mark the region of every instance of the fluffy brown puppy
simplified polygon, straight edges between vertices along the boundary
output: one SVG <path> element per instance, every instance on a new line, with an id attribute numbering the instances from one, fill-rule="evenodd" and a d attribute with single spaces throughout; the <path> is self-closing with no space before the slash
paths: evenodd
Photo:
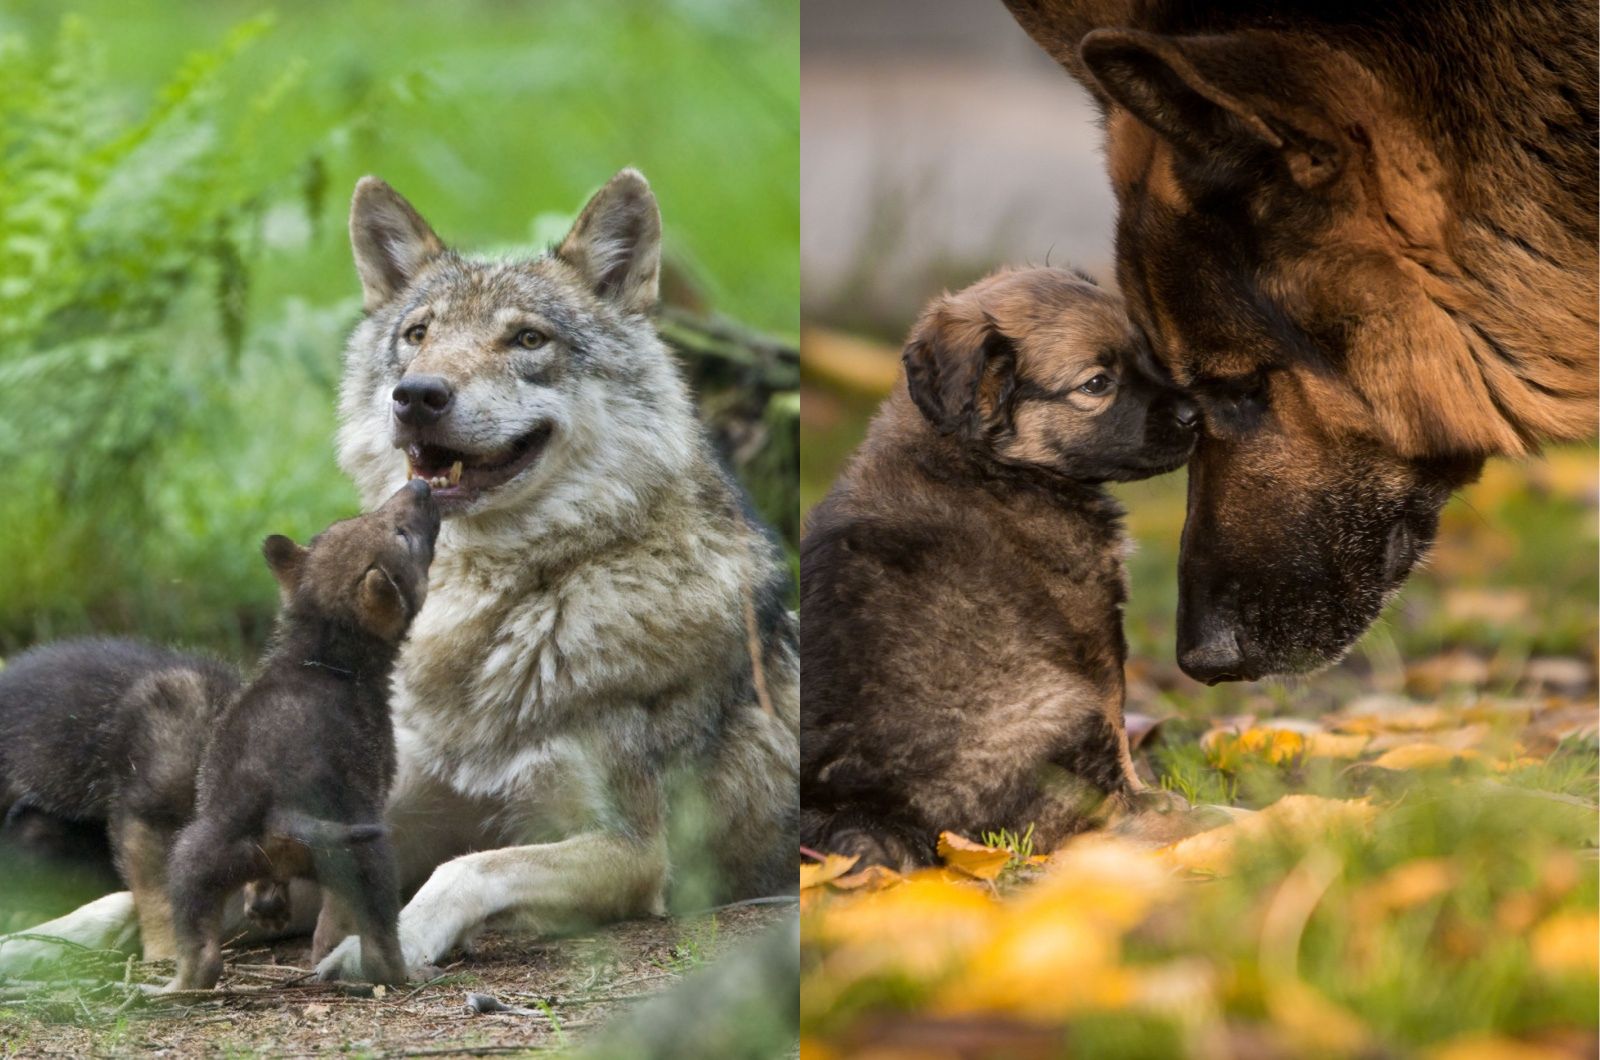
<path id="1" fill-rule="evenodd" d="M 1118 506 L 1100 484 L 1148 477 L 1181 467 L 1192 449 L 1198 409 L 1152 370 L 1117 298 L 1070 271 L 1033 269 L 1000 273 L 928 307 L 904 350 L 905 379 L 880 409 L 861 448 L 810 519 L 802 546 L 802 843 L 900 868 L 932 862 L 939 830 L 1033 829 L 1045 850 L 1089 824 L 1108 798 L 1125 805 L 1142 787 L 1133 771 L 1123 723 L 1123 537 Z"/>

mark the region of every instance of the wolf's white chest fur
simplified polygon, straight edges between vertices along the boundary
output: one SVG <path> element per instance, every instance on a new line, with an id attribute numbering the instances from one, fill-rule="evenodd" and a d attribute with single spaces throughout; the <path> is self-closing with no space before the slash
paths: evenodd
<path id="1" fill-rule="evenodd" d="M 560 635 L 566 601 L 560 592 L 509 593 L 482 575 L 454 578 L 448 568 L 434 586 L 415 622 L 397 668 L 393 700 L 396 725 L 405 734 L 401 750 L 413 753 L 415 763 L 466 796 L 536 796 L 536 789 L 583 763 L 573 761 L 578 746 L 563 735 L 574 698 L 571 681 L 575 668 L 568 660 Z"/>

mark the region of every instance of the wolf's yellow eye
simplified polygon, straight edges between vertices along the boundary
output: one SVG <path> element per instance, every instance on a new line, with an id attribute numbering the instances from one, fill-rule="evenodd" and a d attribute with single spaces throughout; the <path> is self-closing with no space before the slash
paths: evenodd
<path id="1" fill-rule="evenodd" d="M 522 329 L 515 335 L 513 340 L 514 344 L 524 349 L 536 349 L 544 345 L 548 340 L 547 336 L 534 329 Z"/>
<path id="2" fill-rule="evenodd" d="M 407 342 L 413 345 L 420 344 L 427 332 L 427 325 L 424 323 L 418 323 L 406 329 L 404 333 L 404 337 Z"/>

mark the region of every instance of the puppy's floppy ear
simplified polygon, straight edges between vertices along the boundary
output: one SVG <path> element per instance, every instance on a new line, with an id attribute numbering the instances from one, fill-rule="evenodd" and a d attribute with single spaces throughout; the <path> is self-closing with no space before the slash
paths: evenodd
<path id="1" fill-rule="evenodd" d="M 445 252 L 444 244 L 407 200 L 381 179 L 367 175 L 357 183 L 352 202 L 350 218 L 350 234 L 355 261 L 364 291 L 364 309 L 369 313 L 398 295 L 428 262 Z"/>
<path id="2" fill-rule="evenodd" d="M 292 595 L 299 583 L 309 551 L 283 535 L 273 534 L 263 541 L 262 552 L 280 587 L 282 597 L 286 600 Z"/>
<path id="3" fill-rule="evenodd" d="M 554 255 L 577 269 L 597 294 L 618 304 L 627 313 L 649 312 L 658 299 L 661 229 L 658 205 L 646 179 L 636 169 L 623 169 L 592 197 Z"/>
<path id="4" fill-rule="evenodd" d="M 946 301 L 930 309 L 917 324 L 902 355 L 910 396 L 928 421 L 942 434 L 961 434 L 973 438 L 991 428 L 1003 425 L 1009 411 L 1016 378 L 1016 348 L 987 314 L 965 315 Z"/>
<path id="5" fill-rule="evenodd" d="M 378 567 L 372 567 L 364 577 L 358 591 L 358 607 L 362 622 L 376 634 L 389 639 L 396 639 L 404 632 L 409 618 L 409 608 L 397 585 L 385 571 Z"/>

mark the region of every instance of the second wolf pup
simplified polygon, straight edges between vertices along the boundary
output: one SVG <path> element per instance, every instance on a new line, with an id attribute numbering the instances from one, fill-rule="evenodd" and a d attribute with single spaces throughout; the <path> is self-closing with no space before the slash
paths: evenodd
<path id="1" fill-rule="evenodd" d="M 1042 850 L 1088 825 L 1091 807 L 1109 797 L 1127 803 L 1138 789 L 1123 725 L 1123 540 L 1119 507 L 1100 484 L 1148 477 L 1181 467 L 1194 445 L 1197 407 L 1141 365 L 1141 348 L 1117 298 L 1070 271 L 1031 269 L 1000 273 L 928 307 L 904 351 L 905 378 L 880 410 L 862 447 L 810 519 L 802 547 L 802 844 L 901 868 L 934 861 L 936 836 L 945 828 L 969 835 L 1032 825 Z"/>
<path id="2" fill-rule="evenodd" d="M 399 889 L 390 846 L 380 822 L 396 762 L 388 700 L 389 678 L 399 646 L 424 598 L 440 517 L 427 482 L 414 478 L 374 512 L 334 524 L 302 548 L 283 536 L 268 537 L 263 549 L 282 590 L 284 603 L 275 638 L 256 679 L 223 712 L 206 746 L 197 783 L 196 814 L 175 841 L 169 868 L 178 964 L 173 989 L 209 988 L 220 978 L 222 922 L 226 898 L 248 880 L 310 878 L 356 924 L 363 941 L 363 975 L 372 981 L 399 982 L 406 976 L 396 937 Z"/>

